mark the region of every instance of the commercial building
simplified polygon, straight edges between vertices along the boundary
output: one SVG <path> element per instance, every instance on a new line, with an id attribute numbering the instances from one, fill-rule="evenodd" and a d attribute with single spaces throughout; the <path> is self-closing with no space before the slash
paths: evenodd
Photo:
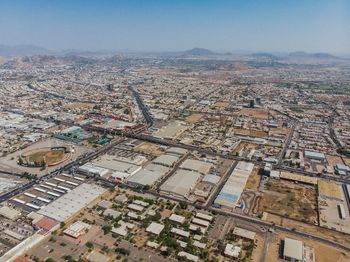
<path id="1" fill-rule="evenodd" d="M 221 178 L 221 177 L 217 175 L 208 174 L 204 176 L 202 180 L 203 183 L 207 183 L 212 185 L 214 186 L 218 184 Z"/>
<path id="2" fill-rule="evenodd" d="M 317 185 L 318 181 L 318 179 L 317 177 L 307 176 L 297 173 L 293 173 L 284 171 L 281 171 L 279 176 L 281 180 L 282 179 L 293 181 L 295 181 L 306 184 Z"/>
<path id="3" fill-rule="evenodd" d="M 121 216 L 122 214 L 121 212 L 111 209 L 107 209 L 103 212 L 103 216 L 110 217 L 114 219 L 115 219 Z"/>
<path id="4" fill-rule="evenodd" d="M 186 218 L 182 216 L 174 214 L 172 214 L 169 218 L 169 220 L 174 222 L 182 224 L 184 223 Z"/>
<path id="5" fill-rule="evenodd" d="M 5 205 L 1 207 L 0 208 L 0 216 L 2 216 L 11 220 L 15 220 L 19 218 L 21 216 L 21 212 L 13 208 L 6 205 Z"/>
<path id="6" fill-rule="evenodd" d="M 192 254 L 188 253 L 184 251 L 182 251 L 178 253 L 179 258 L 180 257 L 183 257 L 190 261 L 196 262 L 199 261 L 199 257 Z"/>
<path id="7" fill-rule="evenodd" d="M 40 209 L 37 213 L 51 218 L 56 220 L 60 222 L 66 220 L 79 211 L 105 192 L 106 192 L 106 189 L 96 185 L 84 183 L 75 188 L 46 206 Z"/>
<path id="8" fill-rule="evenodd" d="M 104 155 L 99 158 L 93 161 L 93 165 L 102 168 L 110 170 L 112 173 L 112 177 L 117 180 L 122 181 L 130 176 L 134 175 L 135 174 L 140 170 L 141 170 L 142 166 L 118 160 L 116 156 L 110 155 Z"/>
<path id="9" fill-rule="evenodd" d="M 240 161 L 235 168 L 225 184 L 217 197 L 214 202 L 215 207 L 234 208 L 238 205 L 238 202 L 245 186 L 249 176 L 252 172 L 255 164 L 248 162 Z"/>
<path id="10" fill-rule="evenodd" d="M 213 164 L 211 163 L 206 162 L 198 160 L 192 159 L 186 159 L 179 167 L 186 170 L 195 171 L 204 175 L 208 174 L 210 170 L 213 166 Z"/>
<path id="11" fill-rule="evenodd" d="M 182 156 L 180 155 L 185 155 L 188 151 L 185 149 L 177 147 L 171 147 L 169 148 L 165 151 L 169 154 L 179 155 Z"/>
<path id="12" fill-rule="evenodd" d="M 303 245 L 302 241 L 297 240 L 289 238 L 285 238 L 284 243 L 283 254 L 283 258 L 288 261 L 295 262 L 302 262 L 303 260 Z"/>
<path id="13" fill-rule="evenodd" d="M 247 239 L 252 240 L 254 241 L 255 239 L 256 233 L 252 231 L 247 230 L 239 227 L 235 227 L 233 231 L 233 234 L 240 237 Z"/>
<path id="14" fill-rule="evenodd" d="M 167 167 L 171 167 L 175 164 L 174 163 L 178 161 L 179 157 L 179 156 L 176 155 L 164 154 L 162 155 L 161 155 L 152 161 L 155 164 L 162 165 Z"/>
<path id="15" fill-rule="evenodd" d="M 151 234 L 159 235 L 162 231 L 164 229 L 164 225 L 154 222 L 153 222 L 146 228 L 146 232 L 153 233 Z"/>
<path id="16" fill-rule="evenodd" d="M 86 230 L 90 229 L 91 227 L 90 225 L 81 221 L 78 221 L 76 222 L 68 227 L 68 228 L 63 231 L 63 233 L 74 238 L 77 238 L 85 234 Z"/>
<path id="17" fill-rule="evenodd" d="M 337 206 L 339 214 L 339 218 L 344 220 L 346 219 L 346 215 L 345 211 L 344 206 L 343 204 L 339 203 Z"/>
<path id="18" fill-rule="evenodd" d="M 193 218 L 192 221 L 192 223 L 203 227 L 208 227 L 210 224 L 210 222 L 202 219 L 197 218 Z"/>
<path id="19" fill-rule="evenodd" d="M 147 165 L 143 168 L 143 169 L 136 173 L 135 175 L 131 176 L 127 179 L 127 183 L 134 186 L 149 186 L 151 187 L 164 176 L 165 176 L 167 172 L 169 172 L 170 168 L 162 165 L 159 165 L 151 163 Z"/>
<path id="20" fill-rule="evenodd" d="M 111 201 L 105 200 L 100 201 L 97 205 L 99 207 L 105 209 L 112 207 L 113 203 Z"/>
<path id="21" fill-rule="evenodd" d="M 96 166 L 91 163 L 86 163 L 78 168 L 78 172 L 89 175 L 102 177 L 108 175 L 106 174 L 110 173 L 110 169 L 109 171 L 108 169 Z"/>
<path id="22" fill-rule="evenodd" d="M 224 253 L 225 256 L 233 258 L 238 258 L 240 254 L 241 250 L 241 248 L 237 246 L 231 245 L 233 244 L 228 243 L 225 248 Z"/>
<path id="23" fill-rule="evenodd" d="M 197 218 L 209 221 L 210 223 L 213 219 L 213 216 L 199 212 L 197 212 L 196 215 Z"/>
<path id="24" fill-rule="evenodd" d="M 171 233 L 173 233 L 180 236 L 185 237 L 189 237 L 190 235 L 191 234 L 187 231 L 180 229 L 176 228 L 172 228 L 171 231 Z"/>
<path id="25" fill-rule="evenodd" d="M 337 164 L 335 167 L 335 171 L 339 174 L 346 174 L 350 173 L 350 167 L 342 164 Z"/>
<path id="26" fill-rule="evenodd" d="M 270 176 L 270 174 L 272 170 L 272 164 L 270 163 L 266 163 L 264 167 L 264 175 L 269 176 Z"/>
<path id="27" fill-rule="evenodd" d="M 171 195 L 178 198 L 185 198 L 189 195 L 190 191 L 194 189 L 197 183 L 200 179 L 201 178 L 201 174 L 197 172 L 192 171 L 188 171 L 181 169 L 180 169 L 175 172 L 175 174 L 170 177 L 160 188 L 161 192 L 167 194 Z"/>
<path id="28" fill-rule="evenodd" d="M 139 212 L 141 212 L 145 209 L 144 208 L 143 206 L 132 203 L 127 206 L 127 207 L 132 210 Z"/>
<path id="29" fill-rule="evenodd" d="M 322 153 L 310 151 L 306 150 L 305 153 L 305 158 L 316 160 L 323 160 L 321 161 L 325 160 L 325 155 Z"/>

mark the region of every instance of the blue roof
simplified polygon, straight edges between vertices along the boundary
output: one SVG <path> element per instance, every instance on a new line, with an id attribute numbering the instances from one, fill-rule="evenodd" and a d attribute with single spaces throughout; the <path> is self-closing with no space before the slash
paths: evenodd
<path id="1" fill-rule="evenodd" d="M 347 166 L 342 164 L 337 164 L 336 167 L 337 170 L 343 171 L 350 172 L 350 167 Z"/>
<path id="2" fill-rule="evenodd" d="M 220 193 L 217 197 L 217 199 L 220 199 L 235 203 L 237 202 L 238 198 L 238 196 L 233 194 L 223 193 L 224 192 Z"/>

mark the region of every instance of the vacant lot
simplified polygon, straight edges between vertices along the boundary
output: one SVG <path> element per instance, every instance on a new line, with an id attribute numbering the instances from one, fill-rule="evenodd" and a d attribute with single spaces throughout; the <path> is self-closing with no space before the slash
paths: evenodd
<path id="1" fill-rule="evenodd" d="M 312 223 L 317 220 L 316 203 L 316 191 L 314 188 L 291 183 L 292 182 L 280 181 L 270 179 L 266 185 L 266 190 L 263 194 L 263 197 L 260 199 L 258 211 L 260 213 L 267 212 L 298 220 L 305 222 Z"/>
<path id="2" fill-rule="evenodd" d="M 259 175 L 259 169 L 257 166 L 253 171 L 251 175 L 250 175 L 246 184 L 245 190 L 249 190 L 258 191 L 259 185 L 260 185 L 261 175 Z"/>
<path id="3" fill-rule="evenodd" d="M 223 102 L 215 102 L 214 106 L 215 108 L 219 108 L 223 109 L 229 106 L 229 104 L 231 103 L 227 102 L 221 101 Z"/>
<path id="4" fill-rule="evenodd" d="M 287 237 L 298 240 L 303 241 L 304 245 L 308 247 L 313 248 L 315 256 L 314 261 L 319 262 L 330 262 L 328 261 L 337 262 L 344 262 L 349 261 L 350 255 L 341 250 L 332 247 L 319 242 L 303 238 L 300 238 L 293 235 L 289 235 L 284 233 L 279 233 L 281 234 L 276 235 L 269 244 L 269 249 L 268 247 L 266 258 L 265 256 L 265 261 L 274 262 L 285 261 L 278 258 L 280 253 L 278 252 L 281 241 Z"/>
<path id="5" fill-rule="evenodd" d="M 241 151 L 242 150 L 246 152 L 250 152 L 249 151 L 257 149 L 258 145 L 253 143 L 244 142 L 240 142 L 234 149 L 233 153 L 235 154 Z"/>
<path id="6" fill-rule="evenodd" d="M 327 155 L 326 158 L 329 165 L 333 167 L 337 165 L 338 164 L 344 164 L 344 163 L 341 157 L 337 156 L 335 156 Z"/>
<path id="7" fill-rule="evenodd" d="M 185 121 L 188 123 L 192 124 L 197 122 L 202 119 L 203 115 L 201 114 L 193 114 L 189 116 L 188 116 Z"/>
<path id="8" fill-rule="evenodd" d="M 288 128 L 271 128 L 269 132 L 270 132 L 271 135 L 278 134 L 282 134 L 286 135 L 288 134 L 290 129 Z"/>
<path id="9" fill-rule="evenodd" d="M 264 131 L 255 130 L 243 129 L 234 129 L 234 132 L 236 135 L 247 136 L 261 138 L 266 138 L 268 137 L 268 133 Z"/>
<path id="10" fill-rule="evenodd" d="M 141 153 L 148 155 L 159 156 L 163 153 L 161 150 L 159 145 L 155 144 L 153 144 L 145 142 L 139 145 L 135 148 L 135 151 Z"/>
<path id="11" fill-rule="evenodd" d="M 268 111 L 262 109 L 248 108 L 244 108 L 240 110 L 239 115 L 242 115 L 251 117 L 259 119 L 268 119 Z"/>

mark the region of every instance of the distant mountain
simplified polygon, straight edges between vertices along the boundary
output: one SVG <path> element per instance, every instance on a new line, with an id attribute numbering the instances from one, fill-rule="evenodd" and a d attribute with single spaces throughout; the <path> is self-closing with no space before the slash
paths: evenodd
<path id="1" fill-rule="evenodd" d="M 0 45 L 0 56 L 10 57 L 17 56 L 24 56 L 41 55 L 45 55 L 52 54 L 53 52 L 45 48 L 39 46 L 29 45 L 16 45 L 12 46 L 4 45 Z"/>
<path id="2" fill-rule="evenodd" d="M 1 64 L 1 68 L 16 69 L 25 69 L 37 67 L 53 66 L 69 64 L 83 64 L 90 63 L 96 60 L 92 59 L 94 58 L 83 57 L 75 55 L 62 56 L 46 55 L 35 55 L 31 56 L 14 57 L 8 60 Z"/>
<path id="3" fill-rule="evenodd" d="M 337 59 L 339 58 L 335 56 L 328 53 L 307 53 L 302 51 L 299 51 L 295 52 L 289 53 L 288 57 L 298 59 Z"/>
<path id="4" fill-rule="evenodd" d="M 251 57 L 255 58 L 268 59 L 273 60 L 277 60 L 278 58 L 278 57 L 272 54 L 268 53 L 261 52 L 259 53 L 254 53 L 250 55 Z"/>
<path id="5" fill-rule="evenodd" d="M 309 56 L 309 54 L 305 52 L 301 51 L 295 51 L 297 52 L 292 52 L 288 54 L 289 57 L 294 58 L 304 58 Z"/>
<path id="6" fill-rule="evenodd" d="M 216 53 L 208 49 L 200 48 L 192 48 L 194 49 L 187 50 L 182 53 L 185 55 L 201 56 L 210 55 L 215 55 Z"/>
<path id="7" fill-rule="evenodd" d="M 328 53 L 316 53 L 312 54 L 312 57 L 322 59 L 337 59 L 339 58 L 335 56 Z"/>

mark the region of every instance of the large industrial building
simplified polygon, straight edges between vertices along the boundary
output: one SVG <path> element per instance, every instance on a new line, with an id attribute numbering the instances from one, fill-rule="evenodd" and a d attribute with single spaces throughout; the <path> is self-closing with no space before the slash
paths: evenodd
<path id="1" fill-rule="evenodd" d="M 208 174 L 210 170 L 213 166 L 213 164 L 211 163 L 206 162 L 198 160 L 192 159 L 186 159 L 179 167 L 186 170 L 195 171 L 204 175 Z"/>
<path id="2" fill-rule="evenodd" d="M 195 186 L 202 176 L 200 173 L 193 171 L 189 171 L 181 169 L 180 169 L 176 171 L 174 175 L 169 178 L 161 187 L 161 192 L 178 198 L 185 198 L 189 195 L 190 191 L 194 189 Z"/>
<path id="3" fill-rule="evenodd" d="M 325 155 L 322 153 L 310 151 L 306 150 L 305 153 L 305 158 L 316 160 L 325 160 Z"/>
<path id="4" fill-rule="evenodd" d="M 127 183 L 134 186 L 152 186 L 168 172 L 169 172 L 170 168 L 162 165 L 155 164 L 151 162 L 151 163 L 145 166 L 145 167 L 135 174 L 127 179 Z"/>
<path id="5" fill-rule="evenodd" d="M 302 241 L 297 240 L 289 238 L 285 238 L 284 243 L 283 254 L 283 258 L 288 261 L 295 262 L 302 262 L 303 260 L 303 245 Z"/>
<path id="6" fill-rule="evenodd" d="M 38 211 L 37 213 L 56 220 L 60 222 L 66 220 L 86 206 L 91 202 L 104 193 L 107 190 L 97 185 L 83 183 L 67 193 L 61 197 L 52 202 Z"/>
<path id="7" fill-rule="evenodd" d="M 94 176 L 102 177 L 107 175 L 111 172 L 108 169 L 96 166 L 91 163 L 86 163 L 78 168 L 78 170 L 79 172 L 87 175 Z"/>
<path id="8" fill-rule="evenodd" d="M 231 208 L 231 209 L 235 208 L 238 204 L 238 202 L 245 186 L 249 176 L 252 172 L 255 164 L 247 162 L 240 161 L 235 168 L 222 189 L 213 204 L 217 207 Z"/>

